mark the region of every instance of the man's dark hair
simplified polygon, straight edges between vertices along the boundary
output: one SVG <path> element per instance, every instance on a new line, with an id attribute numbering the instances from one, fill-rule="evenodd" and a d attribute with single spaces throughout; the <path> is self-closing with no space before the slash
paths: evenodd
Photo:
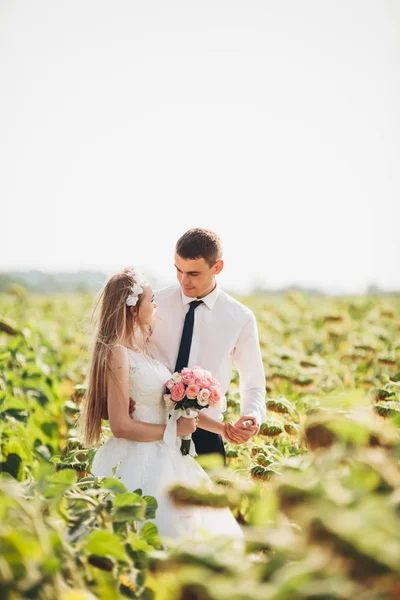
<path id="1" fill-rule="evenodd" d="M 203 258 L 211 268 L 218 260 L 222 258 L 222 246 L 221 241 L 218 235 L 209 229 L 193 228 L 184 233 L 177 241 L 175 251 L 181 258 L 193 260 L 200 258 Z"/>

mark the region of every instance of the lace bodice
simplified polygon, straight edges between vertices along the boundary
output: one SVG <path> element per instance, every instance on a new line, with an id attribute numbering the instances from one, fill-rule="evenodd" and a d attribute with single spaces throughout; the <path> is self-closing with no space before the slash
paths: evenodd
<path id="1" fill-rule="evenodd" d="M 148 423 L 159 424 L 163 424 L 167 423 L 167 412 L 163 396 L 165 392 L 165 383 L 171 376 L 170 371 L 161 363 L 151 358 L 140 350 L 135 351 L 120 345 L 126 349 L 130 366 L 129 383 L 129 393 L 136 403 L 135 411 L 131 415 L 132 419 Z"/>

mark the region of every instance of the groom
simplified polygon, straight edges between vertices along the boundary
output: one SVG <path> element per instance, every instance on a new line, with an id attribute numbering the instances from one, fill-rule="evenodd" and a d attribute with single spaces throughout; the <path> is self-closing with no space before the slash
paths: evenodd
<path id="1" fill-rule="evenodd" d="M 208 229 L 194 228 L 183 234 L 176 243 L 175 254 L 175 266 L 179 283 L 155 292 L 155 299 L 157 306 L 151 343 L 153 356 L 165 364 L 172 372 L 197 365 L 209 371 L 219 381 L 222 400 L 220 409 L 210 407 L 200 411 L 198 428 L 192 435 L 198 455 L 217 452 L 225 458 L 223 438 L 232 443 L 241 444 L 247 441 L 258 432 L 259 427 L 265 418 L 265 377 L 260 350 L 256 320 L 251 310 L 227 294 L 218 286 L 216 277 L 223 269 L 221 238 Z M 223 413 L 226 409 L 226 395 L 231 379 L 232 359 L 239 373 L 241 418 L 235 423 L 223 423 Z"/>

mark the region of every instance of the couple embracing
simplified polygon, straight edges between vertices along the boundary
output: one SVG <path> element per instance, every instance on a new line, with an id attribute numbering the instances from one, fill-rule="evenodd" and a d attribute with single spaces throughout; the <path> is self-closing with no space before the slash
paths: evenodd
<path id="1" fill-rule="evenodd" d="M 249 309 L 225 293 L 217 284 L 216 277 L 223 268 L 221 240 L 213 231 L 195 228 L 188 231 L 178 240 L 175 250 L 175 266 L 179 284 L 154 292 L 134 269 L 127 269 L 110 277 L 102 291 L 97 330 L 95 334 L 83 417 L 85 440 L 89 446 L 100 441 L 102 418 L 108 418 L 112 435 L 96 452 L 92 467 L 94 476 L 111 476 L 113 467 L 119 464 L 116 474 L 130 491 L 140 488 L 144 494 L 157 497 L 158 507 L 155 522 L 162 536 L 171 538 L 194 536 L 202 529 L 216 535 L 241 536 L 240 528 L 229 510 L 194 507 L 175 507 L 167 496 L 168 486 L 177 482 L 192 485 L 210 484 L 209 477 L 192 456 L 182 456 L 179 439 L 191 435 L 197 454 L 219 453 L 225 458 L 224 439 L 233 444 L 243 444 L 256 434 L 265 416 L 265 378 L 260 351 L 255 317 Z M 209 405 L 192 418 L 180 418 L 176 420 L 173 441 L 165 400 L 166 383 L 173 373 L 197 366 L 209 372 L 218 381 L 221 398 L 217 407 Z M 225 395 L 231 379 L 232 360 L 239 372 L 241 417 L 236 423 L 223 423 L 223 414 L 226 409 Z"/>

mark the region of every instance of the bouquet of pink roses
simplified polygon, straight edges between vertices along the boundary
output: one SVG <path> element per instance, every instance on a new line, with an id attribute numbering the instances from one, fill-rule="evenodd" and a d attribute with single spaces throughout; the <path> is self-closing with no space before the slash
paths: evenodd
<path id="1" fill-rule="evenodd" d="M 192 369 L 186 368 L 179 372 L 176 372 L 172 375 L 170 380 L 166 382 L 167 392 L 164 397 L 168 411 L 175 422 L 179 417 L 194 418 L 198 416 L 198 411 L 210 406 L 217 407 L 220 401 L 219 383 L 208 371 L 197 366 Z M 181 450 L 183 455 L 191 454 L 195 455 L 194 445 L 190 435 L 182 437 Z"/>

